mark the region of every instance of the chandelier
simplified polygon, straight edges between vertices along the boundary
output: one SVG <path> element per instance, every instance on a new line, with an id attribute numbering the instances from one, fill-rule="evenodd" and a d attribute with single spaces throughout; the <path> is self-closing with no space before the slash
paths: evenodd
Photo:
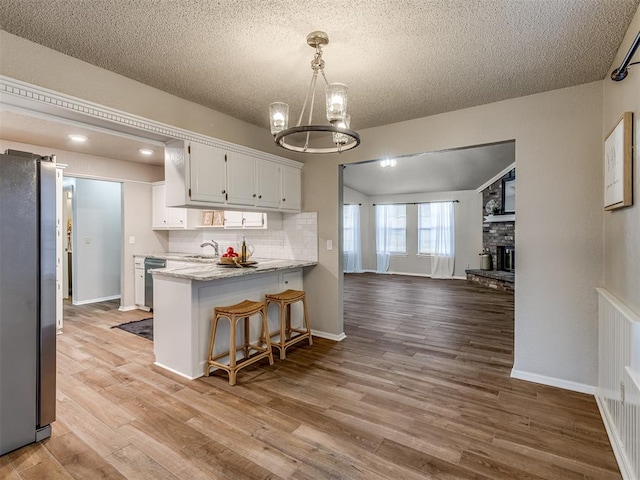
<path id="1" fill-rule="evenodd" d="M 310 85 L 296 126 L 289 127 L 289 105 L 281 102 L 271 103 L 269 107 L 270 123 L 270 128 L 276 144 L 281 147 L 295 152 L 320 154 L 331 153 L 338 153 L 355 148 L 360 144 L 360 138 L 357 132 L 350 129 L 350 116 L 347 112 L 347 99 L 348 87 L 340 83 L 328 83 L 324 71 L 325 62 L 322 58 L 322 47 L 329 43 L 328 35 L 320 31 L 314 31 L 307 36 L 307 44 L 316 50 L 311 65 L 313 73 Z M 329 124 L 312 124 L 316 86 L 319 73 L 326 83 L 325 91 L 326 97 L 326 117 Z M 302 124 L 307 106 L 309 106 L 306 124 Z"/>

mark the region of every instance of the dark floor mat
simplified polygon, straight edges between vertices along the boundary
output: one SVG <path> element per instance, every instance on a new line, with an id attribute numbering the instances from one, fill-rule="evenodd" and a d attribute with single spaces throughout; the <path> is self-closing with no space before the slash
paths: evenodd
<path id="1" fill-rule="evenodd" d="M 153 341 L 153 318 L 146 319 L 133 321 L 115 326 L 110 328 L 118 328 L 128 332 L 139 336 L 149 340 Z"/>

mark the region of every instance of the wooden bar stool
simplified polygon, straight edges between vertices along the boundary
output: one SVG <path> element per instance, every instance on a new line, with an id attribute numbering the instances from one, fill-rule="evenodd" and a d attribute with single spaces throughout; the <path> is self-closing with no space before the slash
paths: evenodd
<path id="1" fill-rule="evenodd" d="M 205 376 L 209 376 L 211 367 L 221 368 L 229 373 L 229 385 L 235 385 L 238 370 L 254 363 L 268 356 L 270 366 L 274 364 L 269 332 L 267 324 L 266 307 L 265 302 L 257 302 L 245 300 L 235 305 L 214 308 L 208 358 L 205 372 Z M 230 327 L 229 351 L 224 353 L 213 356 L 218 321 L 221 317 L 229 319 Z M 257 345 L 251 343 L 250 338 L 249 317 L 261 314 L 261 333 Z M 245 357 L 238 363 L 236 359 L 237 348 L 236 343 L 236 327 L 240 319 L 244 319 L 244 333 L 243 344 L 239 347 Z M 216 360 L 229 356 L 228 364 L 221 363 Z M 251 356 L 252 351 L 258 352 L 259 354 Z"/>
<path id="2" fill-rule="evenodd" d="M 308 317 L 305 292 L 303 291 L 289 289 L 280 293 L 265 295 L 265 301 L 267 310 L 270 303 L 275 303 L 279 306 L 280 312 L 280 330 L 270 335 L 272 337 L 279 335 L 279 341 L 270 344 L 279 349 L 281 359 L 286 359 L 286 349 L 292 345 L 298 342 L 308 338 L 309 345 L 313 345 L 311 332 Z M 303 329 L 292 328 L 291 323 L 291 305 L 301 300 L 303 307 Z M 295 332 L 299 335 L 292 336 Z"/>

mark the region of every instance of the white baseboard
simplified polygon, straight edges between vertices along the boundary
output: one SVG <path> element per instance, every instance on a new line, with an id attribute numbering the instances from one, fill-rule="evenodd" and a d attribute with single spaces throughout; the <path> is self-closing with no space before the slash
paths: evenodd
<path id="1" fill-rule="evenodd" d="M 194 380 L 201 377 L 202 375 L 195 377 L 191 377 L 175 370 L 169 367 L 163 365 L 157 362 L 154 362 L 154 366 L 155 365 L 163 369 L 171 372 L 182 377 L 190 380 Z"/>
<path id="2" fill-rule="evenodd" d="M 122 295 L 113 295 L 115 296 L 110 296 L 104 297 L 85 300 L 79 301 L 73 300 L 72 304 L 77 306 L 82 305 L 101 302 L 106 301 L 120 299 Z"/>
<path id="3" fill-rule="evenodd" d="M 118 309 L 118 310 L 123 312 L 130 311 L 137 309 L 138 307 L 134 305 L 128 306 L 123 306 L 121 305 Z"/>
<path id="4" fill-rule="evenodd" d="M 337 335 L 321 331 L 313 330 L 314 329 L 311 330 L 312 336 L 315 336 L 335 341 L 341 341 L 345 339 L 346 337 L 345 333 L 343 332 Z"/>
<path id="5" fill-rule="evenodd" d="M 379 273 L 374 270 L 364 270 L 360 273 L 373 273 L 383 275 L 398 275 L 413 276 L 418 277 L 431 278 L 431 274 L 410 273 L 406 272 L 394 272 L 390 271 L 381 273 Z M 467 280 L 466 276 L 462 277 L 455 276 L 450 279 L 461 280 Z"/>
<path id="6" fill-rule="evenodd" d="M 624 480 L 638 480 L 633 473 L 632 467 L 626 455 L 625 455 L 622 441 L 617 433 L 614 422 L 610 415 L 608 410 L 600 397 L 596 394 L 595 398 L 609 439 L 618 465 Z"/>
<path id="7" fill-rule="evenodd" d="M 595 395 L 596 387 L 591 385 L 584 384 L 538 374 L 531 373 L 518 370 L 512 369 L 510 377 L 514 378 L 541 384 L 591 395 Z"/>

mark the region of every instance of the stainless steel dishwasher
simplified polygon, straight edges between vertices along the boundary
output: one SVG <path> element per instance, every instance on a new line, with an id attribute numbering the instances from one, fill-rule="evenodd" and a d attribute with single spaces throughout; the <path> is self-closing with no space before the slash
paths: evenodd
<path id="1" fill-rule="evenodd" d="M 165 268 L 166 264 L 166 259 L 161 259 L 149 257 L 146 257 L 144 262 L 145 268 L 145 306 L 153 310 L 153 277 L 150 271 L 152 269 Z"/>

